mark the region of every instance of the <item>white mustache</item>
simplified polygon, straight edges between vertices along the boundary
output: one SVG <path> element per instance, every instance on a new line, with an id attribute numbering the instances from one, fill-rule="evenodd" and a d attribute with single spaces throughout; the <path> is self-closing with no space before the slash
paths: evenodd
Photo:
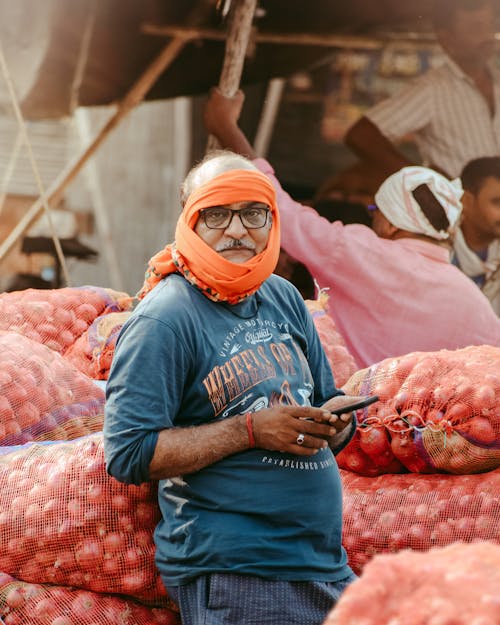
<path id="1" fill-rule="evenodd" d="M 216 249 L 216 252 L 221 252 L 226 250 L 235 249 L 247 249 L 255 252 L 255 245 L 249 242 L 244 242 L 238 239 L 233 239 L 225 243 L 220 244 Z"/>

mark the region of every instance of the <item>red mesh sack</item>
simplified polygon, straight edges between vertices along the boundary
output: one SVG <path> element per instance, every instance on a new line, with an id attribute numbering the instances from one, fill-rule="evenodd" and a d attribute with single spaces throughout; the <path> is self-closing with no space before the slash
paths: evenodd
<path id="1" fill-rule="evenodd" d="M 73 439 L 86 434 L 102 430 L 105 398 L 104 393 L 93 381 L 64 360 L 61 355 L 47 347 L 17 333 L 0 331 L 0 445 L 18 445 L 34 440 L 58 439 L 63 440 Z"/>
<path id="2" fill-rule="evenodd" d="M 154 562 L 153 532 L 160 516 L 157 500 L 157 483 L 146 483 L 139 487 L 120 483 L 105 473 L 102 434 L 95 434 L 75 441 L 35 443 L 13 448 L 0 448 L 0 570 L 24 581 L 36 583 L 50 583 L 130 596 L 150 605 L 169 606 L 169 600 Z"/>
<path id="3" fill-rule="evenodd" d="M 320 292 L 320 297 L 316 300 L 305 300 L 305 303 L 312 317 L 322 345 L 332 370 L 336 386 L 339 387 L 346 383 L 349 379 L 358 369 L 355 360 L 348 350 L 344 340 L 336 327 L 335 323 L 331 316 L 327 313 L 328 307 L 328 297 L 325 292 Z"/>
<path id="4" fill-rule="evenodd" d="M 471 542 L 478 540 L 490 540 L 500 543 L 499 527 L 500 523 L 500 470 L 478 475 L 425 475 L 421 474 L 383 475 L 374 478 L 360 476 L 351 472 L 340 470 L 343 487 L 343 543 L 354 571 L 359 574 L 374 555 L 406 549 L 421 551 L 438 546 L 445 546 L 456 541 Z"/>
<path id="5" fill-rule="evenodd" d="M 107 380 L 114 353 L 117 338 L 123 325 L 131 315 L 131 311 L 109 313 L 96 318 L 86 331 L 64 352 L 64 357 L 72 363 L 78 369 L 94 379 Z"/>
<path id="6" fill-rule="evenodd" d="M 349 443 L 336 457 L 337 463 L 340 468 L 365 476 L 375 476 L 388 473 L 408 473 L 408 469 L 394 454 L 391 445 L 391 439 L 386 427 L 366 426 L 357 427 L 356 433 Z"/>
<path id="7" fill-rule="evenodd" d="M 78 625 L 181 625 L 179 614 L 168 608 L 154 608 L 146 606 L 127 598 L 105 594 L 99 594 L 84 590 L 53 585 L 26 583 L 4 575 L 0 574 L 0 617 L 5 625 Z"/>
<path id="8" fill-rule="evenodd" d="M 107 312 L 127 310 L 132 306 L 133 299 L 126 294 L 109 289 L 91 286 L 69 287 L 49 290 L 43 289 L 30 289 L 0 294 L 0 330 L 15 331 L 49 347 L 62 354 L 79 337 L 98 316 Z"/>
<path id="9" fill-rule="evenodd" d="M 389 358 L 355 373 L 342 389 L 351 395 L 377 394 L 381 401 L 357 412 L 358 430 L 351 445 L 359 445 L 358 451 L 366 453 L 382 472 L 390 460 L 391 454 L 411 472 L 467 474 L 492 470 L 500 466 L 500 348 L 483 345 L 453 351 L 417 352 L 395 358 Z M 347 447 L 338 458 L 339 466 L 356 472 L 356 468 L 345 463 L 345 457 L 349 452 Z M 387 450 L 384 438 L 389 440 L 391 450 Z M 378 454 L 377 441 L 382 451 Z"/>
<path id="10" fill-rule="evenodd" d="M 434 548 L 425 553 L 406 551 L 396 554 L 376 556 L 367 566 L 361 577 L 348 587 L 326 619 L 323 625 L 500 625 L 500 545 L 485 542 L 480 542 L 473 544 L 458 543 L 442 548 Z"/>

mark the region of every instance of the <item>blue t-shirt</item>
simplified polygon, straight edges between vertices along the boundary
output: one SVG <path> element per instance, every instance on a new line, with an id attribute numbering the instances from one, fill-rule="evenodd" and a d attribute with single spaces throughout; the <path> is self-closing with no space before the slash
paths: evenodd
<path id="1" fill-rule="evenodd" d="M 239 304 L 214 303 L 176 273 L 161 282 L 139 305 L 120 333 L 107 386 L 104 444 L 108 471 L 119 480 L 138 484 L 148 479 L 148 471 L 160 429 L 206 423 L 274 405 L 320 405 L 338 393 L 332 374 L 311 318 L 298 291 L 289 282 L 273 274 L 254 295 Z M 341 541 L 342 523 L 342 497 L 339 473 L 332 450 L 325 448 L 310 458 L 260 449 L 250 449 L 231 455 L 195 473 L 159 481 L 159 503 L 163 518 L 155 532 L 157 565 L 167 585 L 180 585 L 199 575 L 214 572 L 229 572 L 260 576 L 268 579 L 334 581 L 347 577 L 351 573 Z"/>

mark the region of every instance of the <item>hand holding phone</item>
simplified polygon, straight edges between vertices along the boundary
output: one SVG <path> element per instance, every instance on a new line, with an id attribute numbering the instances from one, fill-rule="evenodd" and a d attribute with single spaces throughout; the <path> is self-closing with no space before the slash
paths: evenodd
<path id="1" fill-rule="evenodd" d="M 380 400 L 377 395 L 370 396 L 362 397 L 357 401 L 348 405 L 332 410 L 331 413 L 337 415 L 353 412 L 357 410 L 368 406 Z"/>

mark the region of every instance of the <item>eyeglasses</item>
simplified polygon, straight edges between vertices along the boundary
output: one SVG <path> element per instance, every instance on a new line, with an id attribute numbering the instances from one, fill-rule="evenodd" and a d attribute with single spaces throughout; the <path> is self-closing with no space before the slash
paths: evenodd
<path id="1" fill-rule="evenodd" d="M 224 207 L 216 207 L 205 209 L 200 212 L 206 226 L 210 229 L 225 229 L 229 227 L 235 215 L 238 215 L 243 226 L 248 229 L 258 229 L 265 226 L 268 218 L 269 208 L 254 206 L 251 206 L 236 210 Z"/>

